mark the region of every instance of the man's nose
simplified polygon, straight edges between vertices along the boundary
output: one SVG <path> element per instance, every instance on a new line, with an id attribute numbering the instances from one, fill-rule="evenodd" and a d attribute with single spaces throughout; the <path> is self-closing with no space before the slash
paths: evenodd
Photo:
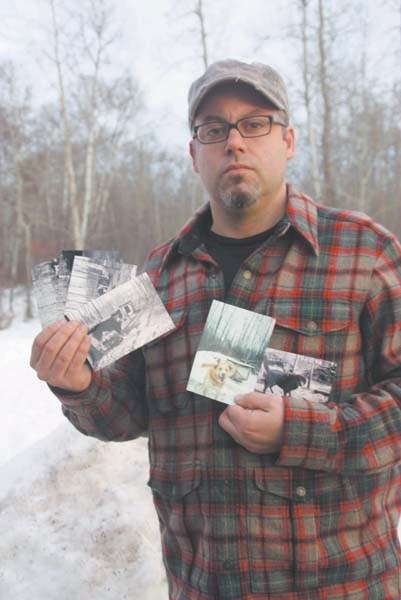
<path id="1" fill-rule="evenodd" d="M 230 150 L 239 149 L 243 148 L 245 145 L 245 141 L 244 139 L 237 128 L 232 126 L 229 131 L 228 136 L 226 142 L 226 150 Z"/>

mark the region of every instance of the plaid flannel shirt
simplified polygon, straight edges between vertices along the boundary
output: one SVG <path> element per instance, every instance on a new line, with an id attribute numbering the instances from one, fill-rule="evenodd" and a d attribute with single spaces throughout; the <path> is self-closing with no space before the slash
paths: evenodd
<path id="1" fill-rule="evenodd" d="M 106 440 L 129 440 L 145 433 L 149 436 L 150 485 L 158 515 L 170 597 L 174 600 L 264 600 L 272 598 L 291 600 L 401 600 L 400 549 L 397 532 L 401 501 L 400 473 L 401 457 L 401 248 L 395 237 L 363 215 L 319 206 L 289 186 L 287 212 L 275 235 L 243 262 L 225 299 L 223 274 L 202 243 L 198 226 L 209 210 L 204 207 L 173 240 L 152 252 L 145 267 L 177 327 L 173 332 L 116 362 L 112 367 L 95 373 L 90 388 L 80 395 L 59 394 L 65 414 L 80 431 Z M 186 392 L 187 380 L 212 299 L 218 299 L 276 318 L 276 325 L 269 347 L 338 362 L 338 374 L 327 405 L 286 397 L 284 441 L 279 455 L 256 455 L 245 450 L 217 425 L 224 404 Z"/>

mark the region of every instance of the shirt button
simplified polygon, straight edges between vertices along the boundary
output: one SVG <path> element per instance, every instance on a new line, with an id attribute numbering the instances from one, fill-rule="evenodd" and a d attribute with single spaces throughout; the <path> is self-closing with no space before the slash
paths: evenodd
<path id="1" fill-rule="evenodd" d="M 318 328 L 318 324 L 314 321 L 313 322 L 312 320 L 307 323 L 307 329 L 311 332 L 316 332 Z"/>
<path id="2" fill-rule="evenodd" d="M 305 487 L 301 486 L 297 486 L 295 492 L 297 496 L 303 498 L 305 497 L 307 492 Z"/>
<path id="3" fill-rule="evenodd" d="M 245 270 L 242 275 L 245 280 L 250 280 L 252 278 L 252 274 L 249 270 Z"/>

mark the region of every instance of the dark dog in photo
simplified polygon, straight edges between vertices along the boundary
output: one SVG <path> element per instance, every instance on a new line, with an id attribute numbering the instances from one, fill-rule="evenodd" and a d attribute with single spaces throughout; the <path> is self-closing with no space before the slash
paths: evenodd
<path id="1" fill-rule="evenodd" d="M 306 385 L 307 379 L 302 375 L 294 373 L 288 373 L 272 370 L 268 368 L 264 374 L 264 393 L 269 388 L 271 392 L 274 386 L 280 387 L 285 395 L 291 396 L 291 392 L 302 386 Z"/>

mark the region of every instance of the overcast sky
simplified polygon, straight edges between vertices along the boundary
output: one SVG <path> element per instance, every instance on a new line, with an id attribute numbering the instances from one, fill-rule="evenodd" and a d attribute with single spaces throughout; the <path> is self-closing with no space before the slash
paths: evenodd
<path id="1" fill-rule="evenodd" d="M 157 121 L 162 132 L 167 136 L 177 131 L 176 139 L 170 141 L 175 145 L 186 143 L 186 100 L 187 90 L 192 80 L 201 74 L 203 69 L 199 51 L 199 41 L 195 26 L 195 19 L 188 15 L 193 0 L 116 0 L 114 4 L 116 12 L 116 23 L 121 32 L 121 39 L 116 49 L 115 64 L 131 64 L 133 76 L 138 79 L 143 90 L 148 111 Z M 298 52 L 293 41 L 285 38 L 285 26 L 295 18 L 292 2 L 275 0 L 222 0 L 218 1 L 204 0 L 207 26 L 211 33 L 209 40 L 212 60 L 231 57 L 247 60 L 259 60 L 268 62 L 280 71 L 287 80 L 297 78 L 296 64 Z M 33 85 L 38 99 L 51 93 L 51 70 L 44 54 L 46 36 L 50 26 L 50 12 L 47 0 L 0 0 L 0 59 L 11 58 L 17 65 L 22 79 Z M 394 52 L 389 52 L 392 24 L 385 1 L 368 0 L 345 3 L 356 8 L 361 5 L 369 18 L 370 65 L 379 75 L 394 66 Z M 346 51 L 352 51 L 352 43 L 358 44 L 358 38 L 351 33 Z M 68 0 L 67 5 L 72 6 L 80 0 Z M 262 43 L 262 34 L 266 39 Z"/>

